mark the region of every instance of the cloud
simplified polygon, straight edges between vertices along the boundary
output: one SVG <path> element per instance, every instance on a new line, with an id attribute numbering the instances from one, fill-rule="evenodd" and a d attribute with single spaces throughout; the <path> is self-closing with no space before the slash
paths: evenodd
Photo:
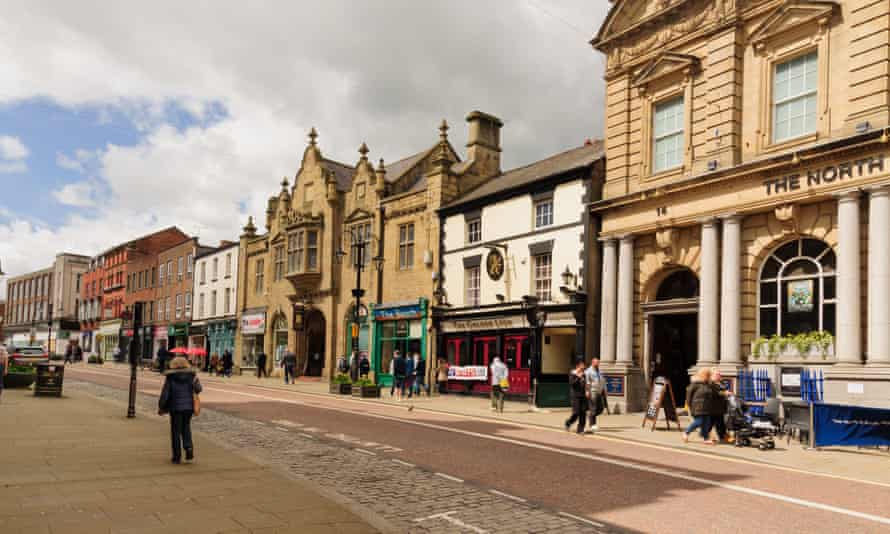
<path id="1" fill-rule="evenodd" d="M 27 158 L 29 154 L 29 150 L 19 138 L 6 135 L 0 135 L 0 159 L 7 160 L 21 160 Z"/>
<path id="2" fill-rule="evenodd" d="M 608 3 L 571 0 L 479 4 L 473 0 L 422 3 L 411 0 L 391 0 L 381 5 L 343 0 L 268 3 L 263 10 L 246 8 L 242 2 L 154 2 L 140 6 L 138 18 L 128 3 L 86 1 L 75 4 L 33 0 L 0 19 L 0 105 L 43 97 L 74 111 L 87 107 L 98 110 L 98 120 L 122 111 L 142 133 L 140 142 L 128 146 L 110 141 L 88 159 L 72 153 L 55 155 L 57 166 L 83 173 L 87 180 L 57 188 L 53 198 L 75 209 L 62 226 L 53 228 L 18 219 L 0 221 L 0 257 L 7 272 L 41 267 L 60 248 L 92 254 L 115 243 L 173 223 L 210 241 L 235 238 L 249 213 L 263 221 L 265 199 L 276 192 L 281 177 L 296 174 L 310 125 L 318 128 L 324 154 L 351 164 L 358 160 L 357 147 L 366 140 L 374 157 L 393 161 L 434 144 L 442 117 L 452 123 L 452 144 L 463 147 L 466 137 L 465 114 L 477 108 L 503 118 L 504 167 L 517 166 L 582 143 L 585 138 L 601 135 L 603 108 L 602 60 L 587 43 L 607 12 Z M 171 105 L 190 120 L 171 120 Z"/>

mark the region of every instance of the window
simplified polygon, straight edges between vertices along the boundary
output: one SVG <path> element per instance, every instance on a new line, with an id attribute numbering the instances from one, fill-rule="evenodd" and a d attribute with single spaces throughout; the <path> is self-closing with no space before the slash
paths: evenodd
<path id="1" fill-rule="evenodd" d="M 479 306 L 480 302 L 480 268 L 477 264 L 477 266 L 466 268 L 465 273 L 466 299 L 465 306 Z"/>
<path id="2" fill-rule="evenodd" d="M 285 271 L 285 250 L 283 245 L 275 246 L 274 253 L 274 271 L 273 278 L 275 282 L 281 281 L 284 277 Z"/>
<path id="3" fill-rule="evenodd" d="M 482 237 L 481 220 L 479 218 L 468 221 L 467 226 L 467 243 L 475 243 L 481 241 Z"/>
<path id="4" fill-rule="evenodd" d="M 164 302 L 162 298 L 161 300 L 158 301 L 156 311 L 157 309 L 157 320 L 160 321 L 164 320 L 164 305 L 163 307 Z"/>
<path id="5" fill-rule="evenodd" d="M 205 315 L 205 296 L 204 292 L 199 294 L 198 309 L 198 314 L 199 318 L 203 318 Z"/>
<path id="6" fill-rule="evenodd" d="M 182 294 L 177 294 L 176 297 L 176 311 L 175 318 L 179 320 L 182 316 L 182 306 L 183 302 L 182 298 Z"/>
<path id="7" fill-rule="evenodd" d="M 356 198 L 358 199 L 362 199 L 365 197 L 366 193 L 366 184 L 363 182 L 356 185 Z"/>
<path id="8" fill-rule="evenodd" d="M 188 254 L 186 260 L 186 268 L 187 278 L 191 278 L 193 273 L 193 256 L 192 254 Z"/>
<path id="9" fill-rule="evenodd" d="M 551 300 L 552 258 L 551 253 L 534 255 L 534 276 L 535 294 L 540 301 L 547 302 Z"/>
<path id="10" fill-rule="evenodd" d="M 231 276 L 232 272 L 232 255 L 233 254 L 229 253 L 226 256 L 226 262 L 225 275 L 227 278 Z"/>
<path id="11" fill-rule="evenodd" d="M 818 331 L 836 332 L 836 257 L 834 251 L 822 241 L 804 238 L 787 243 L 776 249 L 765 261 L 761 268 L 759 290 L 759 334 L 765 338 L 773 335 L 802 334 Z"/>
<path id="12" fill-rule="evenodd" d="M 306 269 L 309 271 L 318 271 L 318 231 L 306 231 Z"/>
<path id="13" fill-rule="evenodd" d="M 181 255 L 178 259 L 177 264 L 178 264 L 177 277 L 178 281 L 183 279 L 184 269 L 184 259 Z"/>
<path id="14" fill-rule="evenodd" d="M 653 124 L 653 172 L 657 173 L 677 167 L 682 166 L 684 147 L 684 98 L 680 96 L 655 105 Z"/>
<path id="15" fill-rule="evenodd" d="M 223 304 L 224 310 L 224 314 L 229 314 L 231 309 L 231 292 L 232 292 L 231 288 L 225 288 L 224 299 Z"/>
<path id="16" fill-rule="evenodd" d="M 303 238 L 304 234 L 301 230 L 288 236 L 288 272 L 295 273 L 302 270 L 302 263 L 304 251 L 303 246 Z"/>
<path id="17" fill-rule="evenodd" d="M 409 269 L 413 266 L 414 248 L 414 223 L 404 224 L 399 226 L 399 265 L 400 269 Z"/>
<path id="18" fill-rule="evenodd" d="M 218 258 L 214 258 L 213 260 L 212 281 L 216 281 L 218 279 L 219 263 Z"/>
<path id="19" fill-rule="evenodd" d="M 185 295 L 185 311 L 184 318 L 191 318 L 192 304 L 192 294 L 188 291 Z"/>
<path id="20" fill-rule="evenodd" d="M 817 53 L 813 52 L 776 65 L 774 70 L 773 87 L 773 142 L 779 142 L 804 136 L 816 132 L 817 104 L 817 85 L 818 79 Z"/>
<path id="21" fill-rule="evenodd" d="M 200 283 L 204 284 L 205 282 L 206 284 L 206 261 L 202 261 L 200 265 Z"/>
<path id="22" fill-rule="evenodd" d="M 168 282 L 172 284 L 174 274 L 173 269 L 173 263 L 172 259 L 167 261 L 167 266 Z"/>
<path id="23" fill-rule="evenodd" d="M 165 298 L 165 307 L 164 320 L 169 320 L 171 317 L 171 299 L 169 296 Z"/>
<path id="24" fill-rule="evenodd" d="M 151 271 L 151 277 L 150 286 L 153 287 L 156 285 L 156 268 L 152 266 Z"/>
<path id="25" fill-rule="evenodd" d="M 211 293 L 210 310 L 210 316 L 215 318 L 217 310 L 217 291 L 213 290 Z"/>
<path id="26" fill-rule="evenodd" d="M 535 202 L 535 228 L 539 228 L 549 226 L 553 224 L 553 202 L 552 197 Z"/>
<path id="27" fill-rule="evenodd" d="M 262 295 L 264 290 L 264 260 L 259 258 L 256 262 L 255 283 L 255 293 L 258 295 Z"/>
<path id="28" fill-rule="evenodd" d="M 351 231 L 351 235 L 352 245 L 350 249 L 351 257 L 351 265 L 355 268 L 360 260 L 363 265 L 367 265 L 370 261 L 371 223 L 366 223 L 354 226 Z M 360 247 L 356 245 L 364 242 L 363 258 L 357 258 Z"/>
<path id="29" fill-rule="evenodd" d="M 165 275 L 166 271 L 166 267 L 164 263 L 161 263 L 159 267 L 159 286 L 163 286 L 164 284 Z"/>

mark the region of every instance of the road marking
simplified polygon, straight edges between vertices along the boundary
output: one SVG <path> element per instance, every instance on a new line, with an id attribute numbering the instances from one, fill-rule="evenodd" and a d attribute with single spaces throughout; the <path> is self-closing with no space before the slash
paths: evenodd
<path id="1" fill-rule="evenodd" d="M 384 452 L 394 453 L 403 452 L 403 449 L 386 445 L 379 447 L 379 450 L 381 450 Z"/>
<path id="2" fill-rule="evenodd" d="M 598 528 L 605 528 L 605 525 L 582 517 L 565 512 L 559 512 L 559 515 L 570 518 L 577 521 L 585 523 Z"/>
<path id="3" fill-rule="evenodd" d="M 397 459 L 392 459 L 391 461 L 397 464 L 407 467 L 411 468 L 416 467 L 416 465 L 411 463 L 407 462 Z"/>
<path id="4" fill-rule="evenodd" d="M 295 428 L 300 427 L 306 426 L 305 425 L 297 423 L 287 420 L 273 420 L 272 423 L 282 426 L 287 427 L 291 427 Z"/>
<path id="5" fill-rule="evenodd" d="M 287 432 L 289 432 L 289 429 L 287 428 L 276 426 L 275 428 L 280 431 Z"/>
<path id="6" fill-rule="evenodd" d="M 374 442 L 365 442 L 360 444 L 363 445 L 361 446 L 368 448 L 376 448 L 382 446 L 382 444 Z"/>
<path id="7" fill-rule="evenodd" d="M 265 422 L 259 421 L 254 421 L 254 423 L 258 425 L 265 426 L 266 424 Z"/>
<path id="8" fill-rule="evenodd" d="M 490 493 L 503 497 L 519 502 L 524 503 L 528 501 L 523 498 L 506 493 L 495 489 L 490 489 Z"/>
<path id="9" fill-rule="evenodd" d="M 314 440 L 318 439 L 314 436 L 309 434 L 304 433 L 300 433 L 299 435 L 305 438 Z"/>
<path id="10" fill-rule="evenodd" d="M 353 449 L 357 452 L 367 455 L 374 456 L 378 455 L 377 454 L 371 451 L 359 448 L 357 448 Z"/>
<path id="11" fill-rule="evenodd" d="M 307 427 L 303 429 L 305 432 L 318 433 L 324 432 L 324 430 L 319 428 L 311 427 Z"/>
<path id="12" fill-rule="evenodd" d="M 414 522 L 418 523 L 434 519 L 442 519 L 460 528 L 470 530 L 478 534 L 486 534 L 487 531 L 478 527 L 471 525 L 451 516 L 457 513 L 457 511 L 446 512 L 432 515 L 427 517 L 415 519 Z"/>
<path id="13" fill-rule="evenodd" d="M 450 475 L 438 472 L 435 473 L 435 475 L 445 479 L 460 483 L 464 483 L 464 480 Z"/>

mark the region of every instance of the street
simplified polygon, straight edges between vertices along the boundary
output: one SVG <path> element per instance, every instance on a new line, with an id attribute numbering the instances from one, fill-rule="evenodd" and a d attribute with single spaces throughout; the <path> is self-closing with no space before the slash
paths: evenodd
<path id="1" fill-rule="evenodd" d="M 219 378 L 203 376 L 202 406 L 253 424 L 257 431 L 239 434 L 237 447 L 283 451 L 275 436 L 290 437 L 309 445 L 316 442 L 355 454 L 341 458 L 335 470 L 311 468 L 318 458 L 308 454 L 287 457 L 290 463 L 300 463 L 308 479 L 336 488 L 339 481 L 364 477 L 374 489 L 362 492 L 363 503 L 388 502 L 400 507 L 406 521 L 466 531 L 481 531 L 464 511 L 465 492 L 438 491 L 458 485 L 491 499 L 489 506 L 505 513 L 496 520 L 507 531 L 521 531 L 530 524 L 519 514 L 545 511 L 576 526 L 604 532 L 709 532 L 718 530 L 732 532 L 880 532 L 890 526 L 885 504 L 890 501 L 890 486 L 814 474 L 738 460 L 674 451 L 655 446 L 587 437 L 527 426 L 438 413 L 346 398 L 301 393 L 229 382 Z M 129 381 L 124 369 L 70 367 L 67 378 L 125 390 Z M 162 379 L 154 373 L 141 373 L 139 392 L 157 396 Z M 202 414 L 195 429 L 201 433 L 206 420 Z M 545 520 L 536 531 L 549 531 Z M 502 508 L 506 504 L 522 505 L 515 509 Z"/>

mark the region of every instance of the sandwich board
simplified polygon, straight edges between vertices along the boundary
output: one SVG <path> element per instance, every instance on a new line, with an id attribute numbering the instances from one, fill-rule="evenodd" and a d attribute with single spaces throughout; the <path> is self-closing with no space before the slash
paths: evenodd
<path id="1" fill-rule="evenodd" d="M 667 378 L 658 376 L 653 382 L 649 394 L 642 427 L 645 428 L 646 424 L 651 421 L 652 426 L 650 431 L 654 431 L 658 420 L 659 412 L 663 410 L 667 429 L 671 430 L 671 423 L 675 423 L 678 429 L 682 429 L 679 421 L 675 401 L 670 382 Z"/>

